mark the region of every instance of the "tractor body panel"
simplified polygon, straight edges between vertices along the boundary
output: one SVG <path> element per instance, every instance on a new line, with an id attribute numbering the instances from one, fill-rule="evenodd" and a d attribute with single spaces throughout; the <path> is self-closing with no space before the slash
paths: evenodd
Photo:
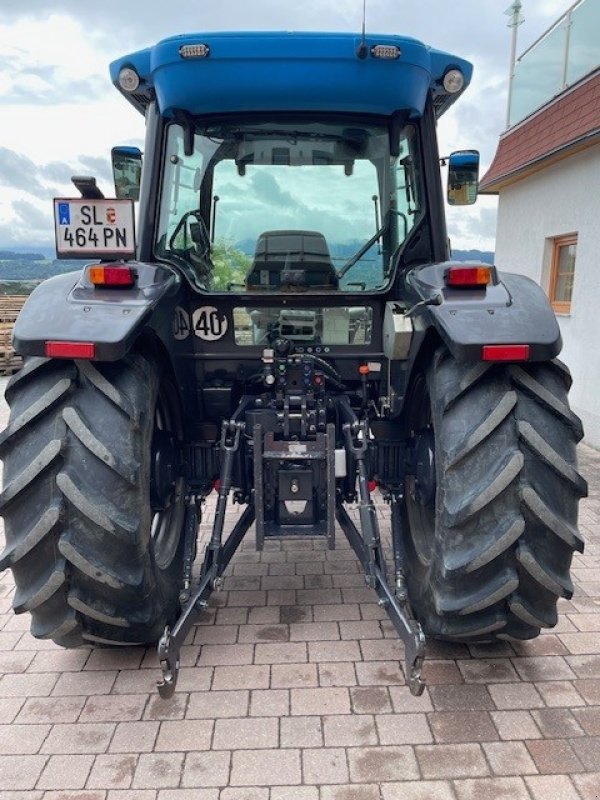
<path id="1" fill-rule="evenodd" d="M 163 40 L 153 47 L 125 56 L 111 63 L 111 76 L 117 88 L 119 71 L 127 66 L 135 69 L 141 80 L 140 88 L 133 94 L 123 93 L 140 111 L 148 102 L 151 88 L 155 91 L 161 113 L 170 119 L 182 110 L 194 115 L 203 114 L 281 111 L 316 111 L 390 115 L 398 109 L 405 109 L 414 117 L 422 116 L 429 91 L 450 98 L 438 89 L 447 69 L 459 68 L 465 76 L 465 87 L 470 82 L 472 66 L 463 59 L 430 48 L 418 41 L 406 37 L 370 34 L 365 39 L 366 50 L 356 55 L 362 43 L 361 36 L 343 33 L 294 33 L 262 32 L 258 33 L 204 33 L 176 36 Z M 398 55 L 390 58 L 372 58 L 372 48 L 379 47 L 397 48 Z M 182 48 L 206 47 L 206 57 L 186 57 Z"/>

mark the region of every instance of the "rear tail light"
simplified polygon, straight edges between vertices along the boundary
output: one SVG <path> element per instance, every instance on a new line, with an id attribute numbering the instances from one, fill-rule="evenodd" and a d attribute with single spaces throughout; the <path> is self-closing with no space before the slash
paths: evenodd
<path id="1" fill-rule="evenodd" d="M 453 266 L 448 268 L 445 274 L 445 281 L 448 286 L 457 287 L 482 287 L 492 283 L 492 268 L 479 266 L 473 267 L 457 266 Z"/>
<path id="2" fill-rule="evenodd" d="M 53 358 L 87 359 L 91 359 L 95 358 L 96 347 L 95 343 L 85 342 L 55 341 L 45 341 L 45 353 L 46 357 Z"/>
<path id="3" fill-rule="evenodd" d="M 114 265 L 108 266 L 101 265 L 88 267 L 87 272 L 89 280 L 94 286 L 105 287 L 118 287 L 125 288 L 133 286 L 135 282 L 135 274 L 132 268 L 124 265 Z"/>
<path id="4" fill-rule="evenodd" d="M 482 347 L 482 357 L 484 361 L 525 361 L 529 359 L 530 351 L 530 345 L 520 344 L 518 345 L 487 345 Z"/>

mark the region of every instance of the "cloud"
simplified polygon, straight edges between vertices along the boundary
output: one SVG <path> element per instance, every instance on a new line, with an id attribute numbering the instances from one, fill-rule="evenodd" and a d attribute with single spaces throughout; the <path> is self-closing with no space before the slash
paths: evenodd
<path id="1" fill-rule="evenodd" d="M 270 0 L 204 2 L 192 4 L 187 0 L 169 0 L 167 15 L 164 0 L 103 0 L 102 4 L 73 0 L 0 0 L 0 103 L 3 119 L 2 142 L 5 151 L 0 150 L 0 185 L 27 192 L 27 200 L 52 196 L 55 184 L 66 185 L 74 172 L 93 173 L 108 186 L 112 186 L 108 153 L 112 143 L 141 145 L 142 119 L 115 92 L 108 79 L 108 63 L 125 53 L 151 45 L 173 34 L 202 30 L 318 30 L 359 31 L 362 17 L 361 0 L 339 0 L 335 3 L 311 0 L 296 4 Z M 439 127 L 441 152 L 470 147 L 481 149 L 483 171 L 490 164 L 505 117 L 510 32 L 504 12 L 510 0 L 461 0 L 460 4 L 431 0 L 398 4 L 397 0 L 367 0 L 367 32 L 392 32 L 411 36 L 437 48 L 466 57 L 475 64 L 475 76 L 469 91 L 442 120 Z M 524 12 L 527 21 L 519 30 L 518 52 L 522 52 L 565 10 L 568 0 L 528 0 Z M 488 236 L 490 228 L 477 209 L 462 209 L 460 219 L 449 214 L 449 227 L 465 247 L 476 234 Z M 4 192 L 0 194 L 0 221 L 14 197 Z M 264 185 L 261 189 L 274 200 L 278 187 Z M 495 207 L 495 199 L 483 199 L 485 209 Z"/>
<path id="2" fill-rule="evenodd" d="M 7 82 L 11 84 L 13 88 L 9 91 L 2 94 L 1 105 L 25 105 L 34 104 L 40 106 L 48 106 L 63 103 L 68 99 L 68 103 L 90 104 L 103 95 L 98 85 L 94 88 L 93 82 L 85 81 L 64 81 L 59 84 L 52 85 L 41 80 L 29 80 L 27 72 L 9 74 Z M 99 85 L 104 81 L 97 75 L 96 80 Z"/>
<path id="3" fill-rule="evenodd" d="M 270 174 L 261 170 L 253 173 L 250 180 L 257 198 L 273 206 L 282 206 L 291 212 L 298 204 L 294 197 L 289 192 L 282 190 L 275 178 Z"/>
<path id="4" fill-rule="evenodd" d="M 109 159 L 105 158 L 87 155 L 79 156 L 79 163 L 92 175 L 97 178 L 105 181 L 111 185 L 113 181 L 113 177 L 111 164 Z"/>
<path id="5" fill-rule="evenodd" d="M 12 204 L 13 209 L 25 229 L 36 231 L 44 231 L 52 228 L 53 224 L 52 216 L 50 212 L 43 211 L 32 203 L 24 200 L 15 200 Z"/>
<path id="6" fill-rule="evenodd" d="M 38 177 L 38 169 L 35 163 L 25 155 L 19 154 L 7 148 L 0 147 L 0 185 L 15 189 L 19 189 L 32 194 L 47 196 L 49 191 L 40 181 Z"/>

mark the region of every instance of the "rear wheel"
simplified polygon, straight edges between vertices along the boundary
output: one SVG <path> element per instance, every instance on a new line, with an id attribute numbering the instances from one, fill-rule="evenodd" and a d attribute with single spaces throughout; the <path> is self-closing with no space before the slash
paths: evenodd
<path id="1" fill-rule="evenodd" d="M 588 488 L 576 468 L 576 444 L 582 437 L 581 421 L 569 410 L 567 395 L 571 381 L 567 369 L 557 361 L 522 365 L 475 364 L 456 361 L 444 348 L 438 350 L 429 367 L 417 373 L 412 382 L 407 408 L 414 462 L 406 481 L 407 577 L 411 604 L 426 633 L 437 638 L 468 641 L 508 638 L 535 638 L 543 627 L 551 627 L 557 623 L 556 603 L 559 597 L 571 598 L 573 589 L 569 573 L 573 550 L 583 552 L 583 542 L 577 529 L 577 504 Z"/>
<path id="2" fill-rule="evenodd" d="M 137 353 L 119 362 L 98 364 L 31 358 L 9 383 L 6 394 L 11 410 L 8 427 L 0 436 L 0 455 L 5 463 L 0 509 L 5 521 L 6 548 L 0 557 L 0 570 L 11 566 L 16 584 L 13 606 L 16 613 L 31 612 L 31 634 L 71 647 L 88 641 L 110 644 L 154 643 L 177 614 L 182 562 L 185 486 L 177 468 L 177 443 L 181 436 L 181 418 L 176 391 L 159 365 Z"/>

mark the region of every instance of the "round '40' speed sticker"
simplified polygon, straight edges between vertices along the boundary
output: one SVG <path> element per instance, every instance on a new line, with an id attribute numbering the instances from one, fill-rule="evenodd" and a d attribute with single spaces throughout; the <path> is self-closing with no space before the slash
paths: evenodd
<path id="1" fill-rule="evenodd" d="M 204 306 L 196 309 L 192 315 L 192 328 L 195 335 L 201 339 L 208 341 L 214 341 L 219 339 L 225 335 L 228 327 L 228 323 L 227 316 L 219 311 L 216 307 L 208 306 Z"/>

